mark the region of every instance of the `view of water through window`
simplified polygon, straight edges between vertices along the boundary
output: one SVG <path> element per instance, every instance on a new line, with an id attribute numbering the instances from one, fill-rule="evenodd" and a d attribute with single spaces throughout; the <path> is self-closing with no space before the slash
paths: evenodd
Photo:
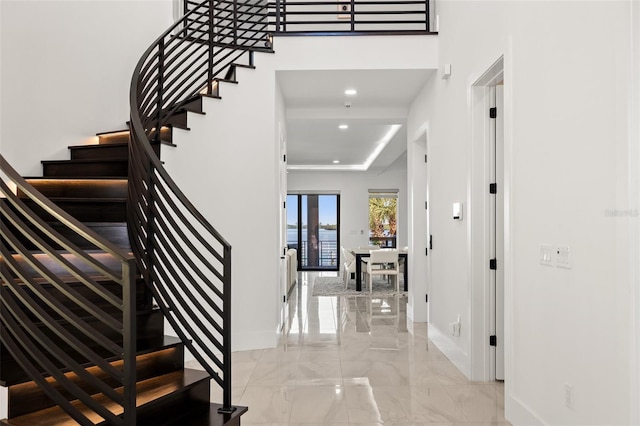
<path id="1" fill-rule="evenodd" d="M 287 196 L 287 243 L 289 248 L 294 248 L 298 250 L 299 264 L 301 270 L 325 269 L 337 271 L 340 260 L 338 256 L 339 240 L 339 195 L 335 194 L 328 195 L 322 194 L 299 194 Z"/>

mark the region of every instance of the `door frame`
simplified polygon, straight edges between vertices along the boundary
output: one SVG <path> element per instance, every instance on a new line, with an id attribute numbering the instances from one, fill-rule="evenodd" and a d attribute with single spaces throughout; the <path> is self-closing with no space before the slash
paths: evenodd
<path id="1" fill-rule="evenodd" d="M 632 355 L 631 368 L 631 424 L 640 424 L 640 264 L 636 262 L 631 262 L 632 289 L 633 293 L 630 299 L 633 322 L 631 329 Z M 630 108 L 630 117 L 637 117 L 640 112 L 640 66 L 640 3 L 631 1 L 632 37 L 632 55 L 631 75 L 636 77 L 632 82 L 632 88 Z M 636 120 L 631 120 L 630 137 L 630 153 L 629 182 L 631 182 L 630 205 L 636 207 L 640 206 L 640 123 Z M 630 259 L 637 259 L 640 255 L 640 224 L 637 220 L 628 222 L 629 226 L 626 235 L 631 235 L 630 250 Z"/>
<path id="2" fill-rule="evenodd" d="M 476 381 L 492 381 L 495 376 L 495 356 L 489 343 L 494 315 L 492 298 L 494 294 L 491 282 L 491 271 L 488 266 L 491 255 L 491 197 L 489 193 L 489 186 L 493 136 L 489 115 L 494 87 L 499 81 L 504 80 L 504 146 L 503 183 L 504 205 L 504 233 L 503 238 L 504 258 L 500 263 L 503 268 L 505 297 L 504 304 L 504 315 L 505 383 L 511 375 L 509 370 L 511 365 L 509 343 L 512 335 L 510 327 L 511 322 L 510 305 L 512 276 L 511 205 L 512 201 L 511 140 L 511 88 L 508 67 L 503 54 L 475 78 L 470 79 L 468 103 L 470 123 L 469 151 L 468 200 L 469 212 L 467 225 L 469 236 L 467 250 L 470 260 L 468 268 L 470 291 L 469 309 L 470 313 L 470 379 Z"/>
<path id="3" fill-rule="evenodd" d="M 425 166 L 424 156 L 429 157 L 429 123 L 424 123 L 409 141 L 407 170 L 410 184 L 408 188 L 409 196 L 409 227 L 408 244 L 409 248 L 408 259 L 409 268 L 408 272 L 411 283 L 409 287 L 409 297 L 407 315 L 412 322 L 429 322 L 429 303 L 425 301 L 425 296 L 430 293 L 431 271 L 430 263 L 432 254 L 425 256 L 425 250 L 428 250 L 428 237 L 430 230 L 425 216 L 429 210 L 425 208 L 425 202 L 429 203 L 429 162 Z"/>

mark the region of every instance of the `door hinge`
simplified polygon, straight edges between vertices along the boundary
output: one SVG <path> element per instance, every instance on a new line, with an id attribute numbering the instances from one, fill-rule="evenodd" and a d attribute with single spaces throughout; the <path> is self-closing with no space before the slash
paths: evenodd
<path id="1" fill-rule="evenodd" d="M 430 235 L 429 238 L 429 249 L 432 249 L 433 248 L 432 239 L 432 235 Z"/>
<path id="2" fill-rule="evenodd" d="M 286 303 L 286 295 L 283 295 L 283 303 Z"/>
<path id="3" fill-rule="evenodd" d="M 425 209 L 428 209 L 428 203 L 429 202 L 425 201 Z"/>
<path id="4" fill-rule="evenodd" d="M 427 163 L 428 158 L 427 154 L 425 154 L 424 159 L 425 163 Z"/>
<path id="5" fill-rule="evenodd" d="M 283 161 L 286 162 L 286 155 L 287 154 L 283 155 Z"/>
<path id="6" fill-rule="evenodd" d="M 490 118 L 496 118 L 497 116 L 497 107 L 491 107 L 489 113 L 490 111 Z"/>
<path id="7" fill-rule="evenodd" d="M 490 193 L 491 194 L 497 194 L 497 183 L 490 183 L 489 187 Z"/>
<path id="8" fill-rule="evenodd" d="M 490 346 L 497 346 L 497 336 L 495 335 L 491 335 L 489 339 L 489 342 Z"/>
<path id="9" fill-rule="evenodd" d="M 283 202 L 283 208 L 287 209 L 286 208 L 286 202 Z"/>
<path id="10" fill-rule="evenodd" d="M 489 265 L 491 270 L 497 270 L 497 259 L 493 258 L 495 259 L 490 259 Z"/>
<path id="11" fill-rule="evenodd" d="M 425 294 L 425 302 L 428 303 L 428 294 Z"/>
<path id="12" fill-rule="evenodd" d="M 428 252 L 429 248 L 425 248 L 425 256 L 428 256 Z"/>

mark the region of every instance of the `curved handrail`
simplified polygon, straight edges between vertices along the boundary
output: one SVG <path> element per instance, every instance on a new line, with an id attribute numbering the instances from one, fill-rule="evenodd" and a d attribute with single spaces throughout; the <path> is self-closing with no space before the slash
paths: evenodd
<path id="1" fill-rule="evenodd" d="M 145 52 L 135 68 L 130 89 L 130 143 L 128 215 L 130 239 L 139 267 L 153 298 L 188 349 L 223 390 L 223 411 L 233 411 L 231 404 L 230 332 L 231 286 L 231 246 L 195 207 L 167 173 L 152 147 L 151 142 L 162 142 L 164 128 L 180 124 L 177 119 L 194 103 L 201 102 L 201 96 L 217 96 L 219 81 L 233 78 L 237 61 L 247 58 L 252 66 L 253 51 L 270 51 L 271 38 L 267 31 L 267 10 L 264 1 L 187 1 L 185 15 L 157 39 Z"/>
<path id="2" fill-rule="evenodd" d="M 18 364 L 42 390 L 49 397 L 81 425 L 93 425 L 96 419 L 103 418 L 113 424 L 130 424 L 135 417 L 135 258 L 98 235 L 50 201 L 17 173 L 0 154 L 0 172 L 4 177 L 0 178 L 0 219 L 2 223 L 0 230 L 0 320 L 4 331 L 0 335 L 1 341 Z M 116 409 L 108 409 L 96 402 L 86 388 L 69 379 L 68 372 L 75 373 L 86 385 L 98 390 L 116 403 Z M 96 248 L 98 252 L 88 253 L 59 232 L 63 229 Z M 31 206 L 36 206 L 62 226 L 57 230 L 35 213 Z M 83 311 L 109 328 L 110 336 L 106 335 L 84 318 Z M 80 282 L 95 294 L 90 299 L 73 288 L 71 282 Z M 108 378 L 99 378 L 84 369 L 87 364 L 97 366 L 107 374 Z M 69 394 L 81 401 L 93 414 L 82 412 L 69 402 Z M 121 285 L 120 295 L 115 294 L 102 284 L 105 279 Z M 108 358 L 123 358 L 122 368 L 117 368 L 104 359 Z M 52 286 L 60 296 L 54 298 L 49 291 L 43 289 L 43 284 Z M 114 380 L 125 389 L 121 395 L 113 389 Z M 104 309 L 105 303 L 119 314 L 115 317 Z M 48 374 L 53 380 L 45 380 Z"/>

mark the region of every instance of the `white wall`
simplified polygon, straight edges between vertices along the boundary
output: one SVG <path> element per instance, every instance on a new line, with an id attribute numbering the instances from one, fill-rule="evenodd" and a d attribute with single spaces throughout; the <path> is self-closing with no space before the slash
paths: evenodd
<path id="1" fill-rule="evenodd" d="M 129 115 L 129 86 L 134 67 L 144 51 L 172 22 L 172 0 L 17 1 L 3 0 L 0 4 L 2 12 L 0 24 L 0 54 L 2 58 L 1 83 L 2 88 L 0 138 L 2 154 L 24 175 L 42 175 L 40 160 L 69 159 L 67 146 L 91 142 L 96 133 L 125 128 Z"/>
<path id="2" fill-rule="evenodd" d="M 406 156 L 402 155 L 383 172 L 378 174 L 363 172 L 336 172 L 288 171 L 288 191 L 335 191 L 340 194 L 340 225 L 341 229 L 340 240 L 341 245 L 345 247 L 355 247 L 368 244 L 368 232 L 369 228 L 368 217 L 369 189 L 398 189 L 398 232 L 397 247 L 406 246 L 407 236 L 407 197 Z"/>
<path id="3" fill-rule="evenodd" d="M 162 155 L 169 172 L 187 196 L 232 246 L 232 351 L 274 346 L 277 342 L 278 311 L 280 293 L 280 276 L 279 157 L 280 149 L 276 123 L 276 91 L 274 73 L 240 68 L 237 75 L 239 85 L 223 83 L 220 89 L 222 100 L 205 99 L 205 116 L 193 114 L 189 118 L 190 131 L 176 131 L 173 138 L 178 147 Z M 268 58 L 266 54 L 256 56 L 257 67 Z"/>
<path id="4" fill-rule="evenodd" d="M 628 236 L 639 219 L 632 208 L 637 207 L 637 194 L 630 195 L 631 168 L 637 167 L 637 135 L 630 135 L 631 51 L 630 2 L 568 2 L 440 1 L 439 62 L 452 64 L 452 74 L 449 80 L 431 79 L 412 107 L 409 122 L 409 136 L 427 123 L 429 127 L 430 200 L 434 247 L 431 253 L 430 330 L 442 337 L 441 346 L 456 359 L 461 369 L 473 377 L 478 362 L 470 357 L 478 343 L 487 345 L 487 336 L 472 336 L 468 331 L 485 317 L 483 302 L 475 299 L 483 279 L 470 273 L 471 258 L 478 245 L 467 219 L 461 223 L 450 219 L 451 203 L 474 200 L 478 165 L 482 162 L 482 148 L 473 145 L 471 84 L 501 56 L 505 57 L 505 189 L 507 198 L 506 261 L 506 416 L 513 424 L 631 424 L 633 405 L 631 387 L 639 381 L 629 373 L 637 370 L 630 341 L 634 304 L 628 300 L 638 286 L 631 281 L 632 259 Z M 538 251 L 543 244 L 570 245 L 573 269 L 541 266 Z M 460 338 L 447 337 L 447 324 L 461 314 L 462 330 Z M 565 383 L 573 387 L 573 407 L 565 407 Z M 469 204 L 469 215 L 484 213 Z"/>

